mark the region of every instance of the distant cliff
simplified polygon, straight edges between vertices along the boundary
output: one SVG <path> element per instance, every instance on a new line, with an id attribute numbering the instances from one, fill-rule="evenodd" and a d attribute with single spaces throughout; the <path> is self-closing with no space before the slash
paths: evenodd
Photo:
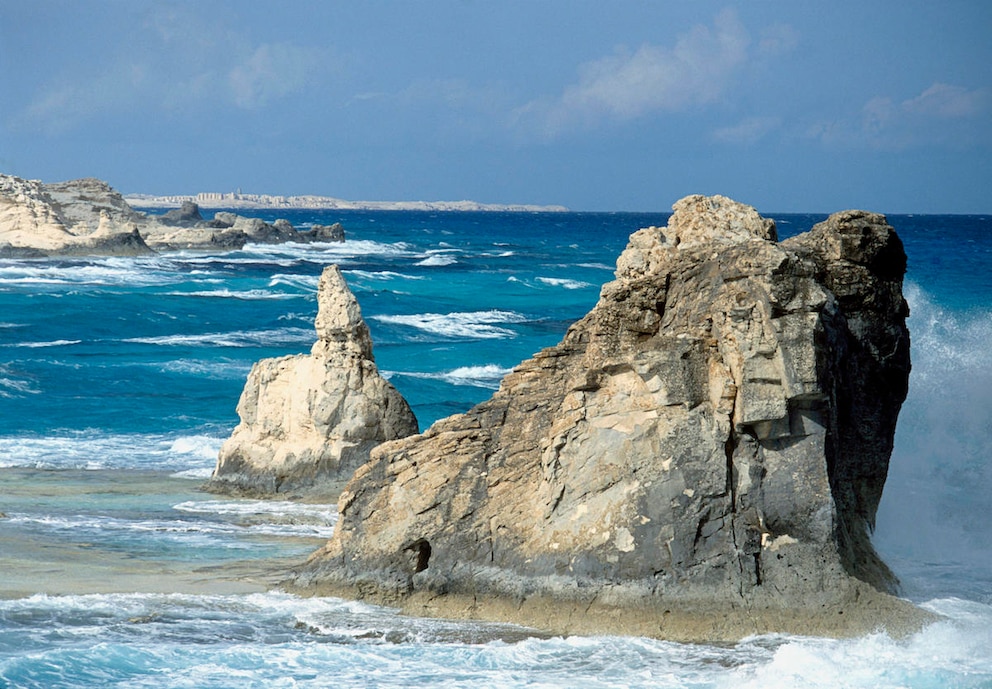
<path id="1" fill-rule="evenodd" d="M 201 193 L 194 195 L 181 195 L 159 196 L 140 194 L 127 195 L 125 199 L 134 206 L 142 208 L 178 208 L 184 203 L 192 202 L 203 208 L 249 209 L 253 208 L 276 209 L 389 210 L 420 211 L 497 211 L 520 212 L 566 212 L 568 208 L 558 205 L 488 204 L 471 201 L 350 201 L 331 197 L 311 195 L 285 196 L 232 192 L 228 193 Z"/>
<path id="2" fill-rule="evenodd" d="M 421 614 L 508 620 L 561 632 L 632 633 L 686 640 L 730 640 L 756 633 L 862 634 L 883 626 L 896 633 L 920 624 L 928 615 L 891 595 L 897 581 L 870 545 L 869 535 L 885 480 L 899 410 L 907 392 L 910 363 L 906 305 L 900 289 L 907 262 L 900 240 L 882 215 L 858 211 L 839 212 L 803 235 L 778 244 L 774 222 L 724 197 L 692 196 L 677 202 L 668 226 L 634 232 L 596 306 L 556 345 L 525 361 L 504 379 L 498 392 L 468 412 L 439 421 L 423 434 L 379 445 L 342 492 L 335 535 L 295 579 L 301 590 L 369 598 Z"/>

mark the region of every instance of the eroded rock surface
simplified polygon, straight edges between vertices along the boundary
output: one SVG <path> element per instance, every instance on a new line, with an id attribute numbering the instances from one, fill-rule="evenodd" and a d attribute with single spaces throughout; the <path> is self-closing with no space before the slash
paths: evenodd
<path id="1" fill-rule="evenodd" d="M 738 638 L 754 632 L 863 633 L 881 625 L 912 625 L 924 617 L 913 606 L 888 595 L 897 583 L 869 542 L 910 369 L 907 306 L 900 289 L 907 261 L 900 241 L 883 216 L 855 210 L 836 214 L 803 235 L 778 244 L 773 222 L 724 197 L 691 196 L 677 202 L 668 225 L 634 232 L 594 310 L 571 328 L 561 342 L 517 366 L 491 398 L 468 412 L 439 421 L 423 434 L 380 445 L 341 494 L 336 534 L 296 577 L 298 587 L 405 605 L 411 612 L 508 620 L 571 632 L 627 632 L 690 639 Z"/>
<path id="2" fill-rule="evenodd" d="M 0 255 L 32 257 L 36 256 L 89 254 L 108 255 L 137 255 L 153 253 L 139 233 L 138 226 L 141 216 L 135 212 L 105 183 L 94 179 L 84 179 L 69 183 L 47 185 L 6 175 L 0 175 Z"/>
<path id="3" fill-rule="evenodd" d="M 344 229 L 338 224 L 327 227 L 318 225 L 304 231 L 297 231 L 291 223 L 282 219 L 269 223 L 257 218 L 246 218 L 233 213 L 219 212 L 210 222 L 203 219 L 196 204 L 190 203 L 160 216 L 150 216 L 131 208 L 120 194 L 105 182 L 90 178 L 50 184 L 0 174 L 0 256 L 23 257 L 40 257 L 53 255 L 139 255 L 171 250 L 233 250 L 242 248 L 247 243 L 321 242 L 344 241 Z"/>
<path id="4" fill-rule="evenodd" d="M 323 271 L 318 288 L 318 313 L 315 323 L 318 338 L 309 355 L 297 355 L 259 361 L 252 368 L 237 408 L 241 421 L 222 448 L 209 489 L 217 491 L 267 495 L 291 492 L 335 492 L 369 456 L 371 449 L 382 442 L 412 435 L 418 431 L 416 419 L 405 400 L 378 372 L 373 357 L 371 339 L 359 307 L 337 266 L 330 266 Z"/>

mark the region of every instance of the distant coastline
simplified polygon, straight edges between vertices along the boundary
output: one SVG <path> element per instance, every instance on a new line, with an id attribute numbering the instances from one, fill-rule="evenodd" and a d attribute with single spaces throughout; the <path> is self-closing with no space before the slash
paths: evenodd
<path id="1" fill-rule="evenodd" d="M 185 202 L 192 202 L 203 208 L 246 209 L 322 209 L 355 210 L 491 211 L 514 212 L 567 212 L 569 208 L 558 205 L 500 204 L 488 204 L 470 201 L 351 201 L 331 197 L 312 195 L 286 196 L 261 194 L 245 194 L 240 192 L 227 193 L 211 192 L 192 195 L 175 195 L 159 196 L 143 194 L 130 194 L 123 197 L 131 206 L 142 208 L 178 208 Z"/>

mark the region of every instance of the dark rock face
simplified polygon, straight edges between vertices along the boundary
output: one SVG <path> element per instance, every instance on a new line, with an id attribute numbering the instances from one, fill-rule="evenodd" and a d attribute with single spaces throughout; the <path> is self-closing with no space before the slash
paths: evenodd
<path id="1" fill-rule="evenodd" d="M 329 226 L 317 224 L 312 226 L 308 231 L 301 232 L 309 241 L 316 242 L 326 242 L 328 243 L 345 241 L 345 232 L 341 223 L 335 223 Z"/>
<path id="2" fill-rule="evenodd" d="M 200 212 L 199 206 L 195 203 L 190 201 L 184 201 L 179 209 L 175 209 L 167 212 L 158 217 L 158 221 L 165 225 L 181 227 L 193 227 L 204 220 Z"/>
<path id="3" fill-rule="evenodd" d="M 648 619 L 647 633 L 670 636 L 652 621 L 675 611 L 696 621 L 705 611 L 710 629 L 685 638 L 715 638 L 714 625 L 741 618 L 730 637 L 761 631 L 832 631 L 845 610 L 875 608 L 858 619 L 869 629 L 890 614 L 909 615 L 908 605 L 877 592 L 894 590 L 897 582 L 869 542 L 910 368 L 906 304 L 900 291 L 906 260 L 900 241 L 883 216 L 857 211 L 835 214 L 806 234 L 777 244 L 774 224 L 727 198 L 694 196 L 678 201 L 668 226 L 635 232 L 594 309 L 570 329 L 562 342 L 516 367 L 491 399 L 418 435 L 379 446 L 341 494 L 336 534 L 299 575 L 296 584 L 397 602 L 427 596 L 436 613 L 491 616 L 492 600 L 513 600 L 512 611 L 497 617 L 534 624 L 527 601 L 550 601 L 549 607 L 615 608 L 594 631 L 626 629 L 608 620 Z M 473 612 L 454 613 L 444 600 L 470 599 Z M 802 628 L 797 619 L 819 621 Z"/>

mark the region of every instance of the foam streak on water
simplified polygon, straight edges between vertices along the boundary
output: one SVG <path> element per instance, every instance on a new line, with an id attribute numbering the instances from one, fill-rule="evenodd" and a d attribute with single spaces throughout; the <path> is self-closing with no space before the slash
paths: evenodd
<path id="1" fill-rule="evenodd" d="M 239 596 L 121 594 L 31 598 L 0 602 L 0 679 L 16 687 L 149 686 L 254 687 L 422 686 L 443 687 L 486 686 L 513 687 L 790 687 L 983 687 L 992 681 L 992 658 L 981 652 L 989 647 L 988 610 L 966 611 L 982 620 L 940 623 L 908 639 L 894 640 L 883 634 L 842 641 L 777 636 L 755 637 L 731 647 L 677 644 L 638 638 L 541 638 L 522 628 L 479 623 L 456 623 L 400 617 L 385 609 L 333 599 L 300 599 L 280 592 Z M 934 602 L 940 611 L 970 607 L 959 600 Z M 9 654 L 15 645 L 23 654 Z"/>

